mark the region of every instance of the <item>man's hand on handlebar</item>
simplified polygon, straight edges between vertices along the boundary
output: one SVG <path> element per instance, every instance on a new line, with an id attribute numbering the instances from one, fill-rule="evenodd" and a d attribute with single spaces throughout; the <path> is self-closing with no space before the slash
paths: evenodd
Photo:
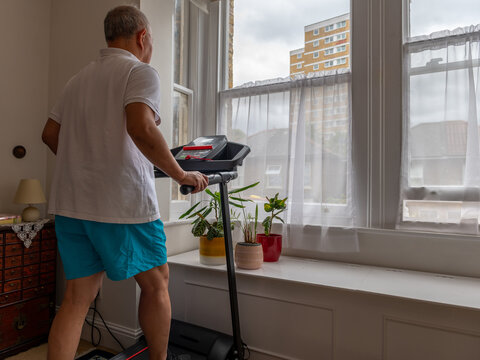
<path id="1" fill-rule="evenodd" d="M 180 185 L 189 185 L 194 187 L 194 189 L 191 193 L 195 193 L 203 191 L 208 185 L 208 180 L 207 176 L 197 171 L 186 171 L 185 173 L 185 177 L 180 181 L 179 182 Z"/>

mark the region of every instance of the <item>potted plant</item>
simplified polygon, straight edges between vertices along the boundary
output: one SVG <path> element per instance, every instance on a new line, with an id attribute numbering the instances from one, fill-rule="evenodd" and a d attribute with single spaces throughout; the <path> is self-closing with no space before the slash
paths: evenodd
<path id="1" fill-rule="evenodd" d="M 207 265 L 220 265 L 225 264 L 226 260 L 225 255 L 225 248 L 223 222 L 221 211 L 221 197 L 219 192 L 213 192 L 207 188 L 205 192 L 211 197 L 207 200 L 199 201 L 178 218 L 194 219 L 191 230 L 193 235 L 200 238 L 199 250 L 201 263 Z M 238 208 L 245 207 L 240 203 L 233 201 L 231 195 L 245 190 L 257 184 L 253 184 L 239 189 L 235 189 L 229 192 L 229 204 Z M 235 228 L 232 221 L 231 229 Z M 202 207 L 199 205 L 207 203 Z"/>
<path id="2" fill-rule="evenodd" d="M 281 199 L 278 198 L 279 194 L 277 193 L 273 198 L 266 197 L 267 201 L 264 205 L 265 212 L 270 214 L 263 220 L 262 224 L 264 228 L 264 234 L 257 234 L 257 241 L 262 244 L 263 252 L 263 260 L 266 262 L 273 262 L 278 261 L 282 247 L 282 234 L 272 234 L 271 231 L 274 219 L 277 219 L 284 223 L 283 219 L 278 216 L 286 209 L 286 202 L 287 198 Z"/>
<path id="3" fill-rule="evenodd" d="M 252 270 L 260 268 L 263 262 L 263 250 L 261 244 L 256 241 L 258 218 L 258 203 L 255 208 L 255 215 L 253 216 L 247 211 L 245 205 L 242 209 L 241 229 L 242 235 L 244 241 L 238 242 L 235 247 L 235 262 L 238 268 Z M 233 197 L 231 198 L 240 202 L 253 201 L 248 199 L 244 199 L 240 197 Z M 258 182 L 249 186 L 251 187 L 256 186 Z"/>

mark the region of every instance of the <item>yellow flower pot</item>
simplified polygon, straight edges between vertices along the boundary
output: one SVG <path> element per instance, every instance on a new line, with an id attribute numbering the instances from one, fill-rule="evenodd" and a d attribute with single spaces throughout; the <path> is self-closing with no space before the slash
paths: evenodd
<path id="1" fill-rule="evenodd" d="M 200 256 L 200 263 L 206 265 L 222 265 L 226 263 L 225 241 L 223 237 L 217 237 L 210 240 L 205 236 L 200 236 L 199 252 Z"/>

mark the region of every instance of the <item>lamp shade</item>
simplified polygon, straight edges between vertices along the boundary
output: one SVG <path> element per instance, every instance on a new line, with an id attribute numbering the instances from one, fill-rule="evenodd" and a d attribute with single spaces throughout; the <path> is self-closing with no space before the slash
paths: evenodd
<path id="1" fill-rule="evenodd" d="M 46 201 L 39 179 L 22 179 L 19 184 L 14 198 L 14 203 L 25 204 L 36 204 L 45 203 Z"/>

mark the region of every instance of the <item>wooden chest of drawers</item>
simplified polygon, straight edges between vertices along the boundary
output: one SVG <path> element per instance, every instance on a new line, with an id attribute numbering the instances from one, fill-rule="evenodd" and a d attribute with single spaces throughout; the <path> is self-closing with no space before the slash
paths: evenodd
<path id="1" fill-rule="evenodd" d="M 36 237 L 27 249 L 10 228 L 5 226 L 0 227 L 0 360 L 17 353 L 47 340 L 50 325 L 55 313 L 56 250 L 56 240 L 53 222 L 48 222 Z"/>

